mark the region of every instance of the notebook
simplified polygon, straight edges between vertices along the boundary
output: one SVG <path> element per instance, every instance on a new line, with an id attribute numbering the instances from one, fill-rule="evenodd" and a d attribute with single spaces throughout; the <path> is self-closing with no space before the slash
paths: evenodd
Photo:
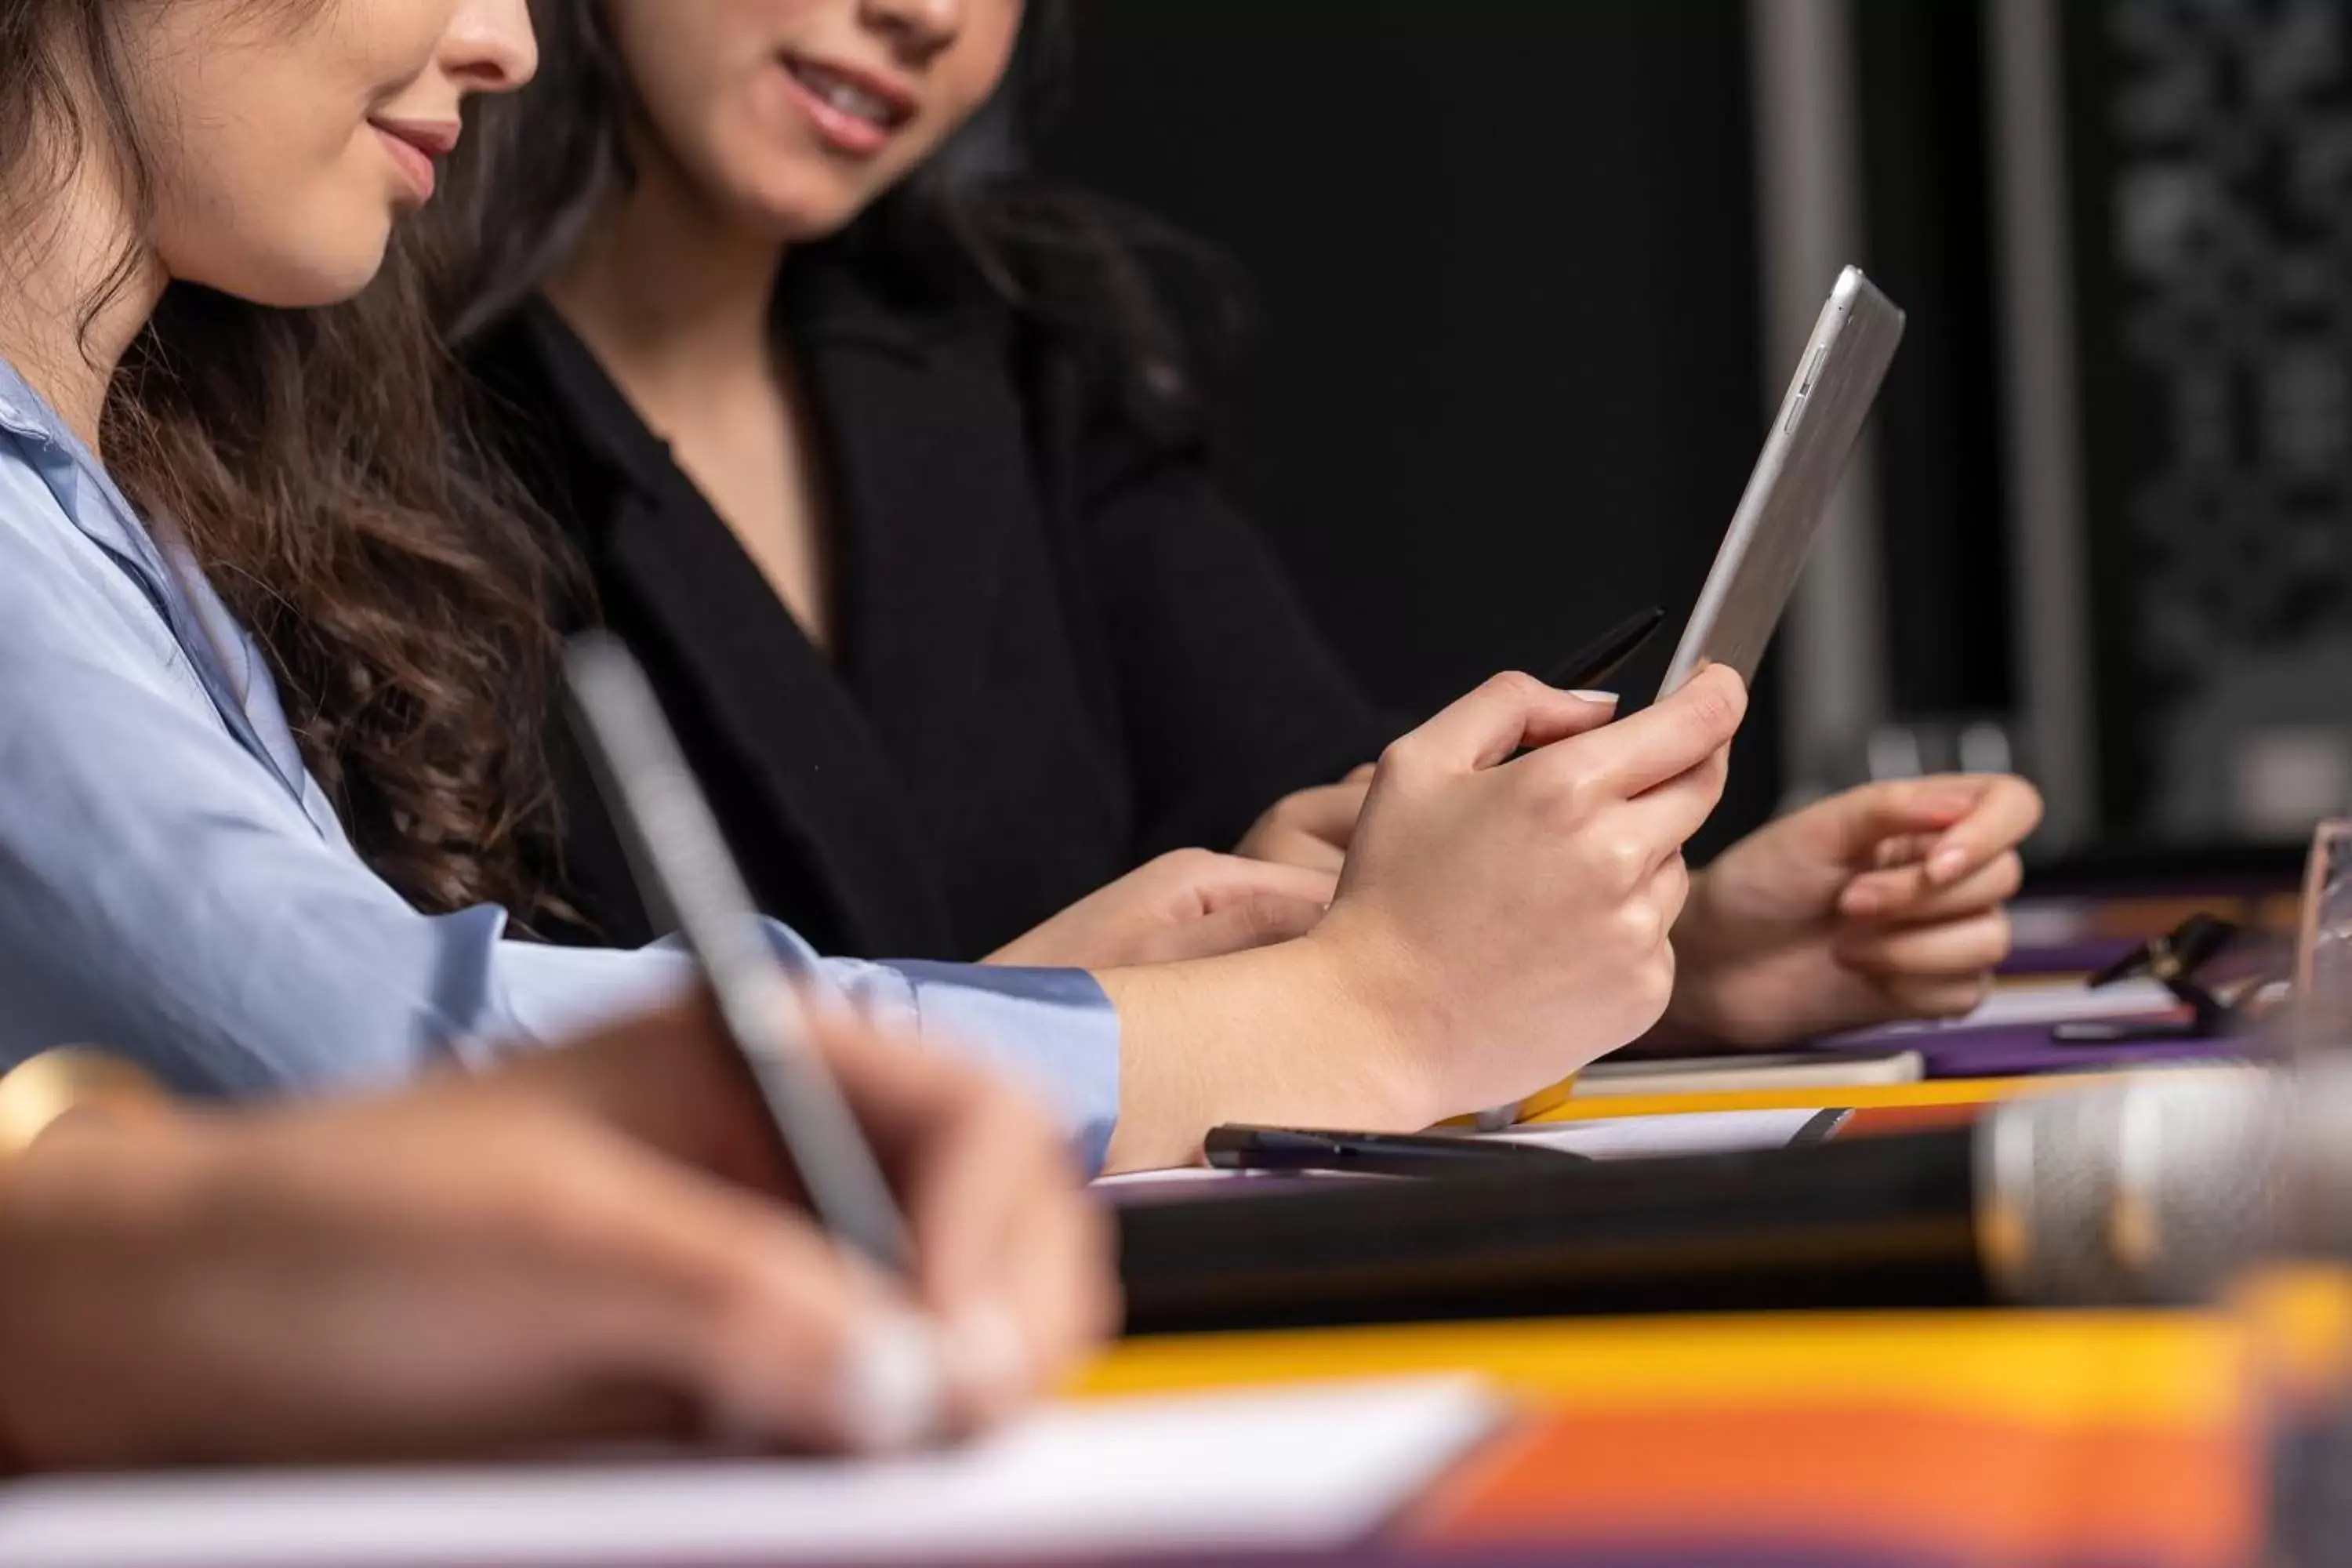
<path id="1" fill-rule="evenodd" d="M 0 1563 L 16 1568 L 226 1568 L 561 1565 L 916 1563 L 1185 1551 L 1339 1549 L 1367 1537 L 1499 1424 L 1505 1405 L 1480 1380 L 1444 1377 L 1346 1383 L 1055 1405 L 993 1436 L 955 1451 L 873 1463 L 750 1459 L 47 1479 L 0 1485 Z"/>
<path id="2" fill-rule="evenodd" d="M 1735 1092 L 1862 1087 L 1921 1081 L 1927 1073 L 1924 1058 L 1917 1049 L 1830 1049 L 1769 1054 L 1732 1054 L 1685 1058 L 1601 1060 L 1578 1073 L 1570 1090 L 1571 1100 L 1668 1093 Z"/>
<path id="3" fill-rule="evenodd" d="M 1828 1133 L 1847 1111 L 1810 1109 L 1734 1110 L 1612 1118 L 1592 1121 L 1520 1124 L 1508 1130 L 1477 1136 L 1569 1151 L 1597 1160 L 1619 1160 L 1749 1152 L 1782 1148 Z"/>

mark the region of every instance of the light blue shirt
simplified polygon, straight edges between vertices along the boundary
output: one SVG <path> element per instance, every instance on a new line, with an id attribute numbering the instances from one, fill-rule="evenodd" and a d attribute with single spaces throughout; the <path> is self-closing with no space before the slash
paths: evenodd
<path id="1" fill-rule="evenodd" d="M 362 861 L 300 757 L 262 654 L 191 563 L 142 524 L 93 457 L 13 369 L 0 361 L 0 1069 L 59 1043 L 91 1042 L 134 1058 L 184 1093 L 238 1096 L 384 1086 L 451 1058 L 479 1065 L 675 992 L 691 974 L 680 952 L 564 950 L 504 939 L 505 911 L 488 905 L 438 917 L 418 913 Z M 1098 1170 L 1117 1113 L 1118 1020 L 1099 986 L 1084 972 L 822 959 L 781 924 L 773 933 L 786 957 L 870 1016 L 1022 1076 L 1060 1110 L 1087 1170 Z"/>

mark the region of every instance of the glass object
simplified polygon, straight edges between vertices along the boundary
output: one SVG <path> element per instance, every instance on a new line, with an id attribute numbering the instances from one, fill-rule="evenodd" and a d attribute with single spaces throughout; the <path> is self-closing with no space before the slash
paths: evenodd
<path id="1" fill-rule="evenodd" d="M 2290 1047 L 2296 1057 L 2314 1052 L 2341 1053 L 2352 1047 L 2352 820 L 2336 819 L 2321 823 L 2314 834 L 2305 866 L 2302 915 L 2295 956 L 2295 999 Z"/>

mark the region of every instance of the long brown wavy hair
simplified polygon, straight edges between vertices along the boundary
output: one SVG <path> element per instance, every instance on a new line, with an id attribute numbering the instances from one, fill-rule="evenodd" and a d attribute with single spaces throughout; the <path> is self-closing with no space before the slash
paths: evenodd
<path id="1" fill-rule="evenodd" d="M 212 584 L 265 648 L 304 757 L 366 861 L 417 907 L 432 912 L 493 901 L 527 920 L 546 907 L 555 824 L 541 743 L 557 651 L 548 618 L 555 569 L 516 491 L 466 435 L 462 381 L 434 331 L 424 280 L 433 270 L 422 234 L 403 234 L 377 282 L 351 303 L 321 310 L 274 310 L 189 285 L 173 284 L 111 380 L 100 431 L 110 470 L 136 506 L 180 529 Z M 148 145 L 126 66 L 122 0 L 0 0 L 0 232 L 14 233 L 90 158 L 113 157 L 142 213 L 151 204 Z M 138 262 L 126 255 L 108 288 L 126 286 Z M 77 102 L 100 104 L 104 123 L 92 125 Z M 278 0 L 298 14 L 316 0 Z"/>

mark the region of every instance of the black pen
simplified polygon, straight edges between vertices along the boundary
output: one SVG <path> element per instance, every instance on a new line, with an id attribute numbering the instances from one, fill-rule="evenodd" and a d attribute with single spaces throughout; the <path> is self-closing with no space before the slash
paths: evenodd
<path id="1" fill-rule="evenodd" d="M 1610 679 L 1651 639 L 1666 616 L 1663 608 L 1654 606 L 1633 616 L 1561 662 L 1545 678 L 1547 684 L 1568 690 L 1592 690 Z"/>
<path id="2" fill-rule="evenodd" d="M 572 718 L 621 834 L 639 892 L 657 920 L 667 912 L 709 980 L 730 1042 L 760 1096 L 816 1213 L 830 1230 L 894 1275 L 910 1272 L 913 1256 L 906 1222 L 870 1146 L 834 1078 L 806 1041 L 806 1015 L 797 989 L 772 943 L 711 812 L 641 667 L 617 637 L 595 631 L 572 639 L 564 664 Z"/>
<path id="3" fill-rule="evenodd" d="M 1590 1157 L 1570 1151 L 1500 1140 L 1433 1134 L 1380 1134 L 1228 1124 L 1213 1128 L 1203 1142 L 1208 1163 L 1213 1168 L 1276 1172 L 1348 1172 L 1394 1176 L 1437 1177 L 1507 1170 L 1539 1171 L 1566 1163 L 1590 1163 Z"/>
<path id="4" fill-rule="evenodd" d="M 1664 619 L 1664 610 L 1653 606 L 1624 621 L 1557 665 L 1543 678 L 1547 685 L 1571 691 L 1592 691 L 1608 679 L 1649 641 Z M 1507 1122 L 1492 1123 L 1483 1118 L 1479 1124 L 1482 1131 Z M 1514 760 L 1528 753 L 1526 749 L 1514 752 Z"/>

